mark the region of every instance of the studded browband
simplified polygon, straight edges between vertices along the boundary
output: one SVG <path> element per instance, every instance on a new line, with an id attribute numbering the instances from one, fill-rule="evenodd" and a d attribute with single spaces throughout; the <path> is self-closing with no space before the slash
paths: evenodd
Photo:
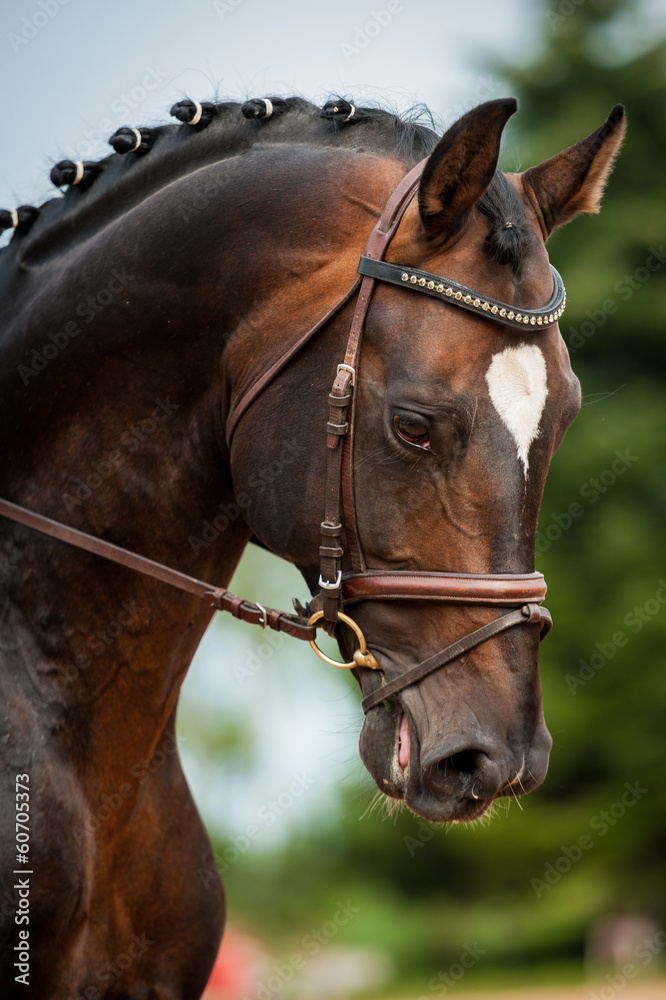
<path id="1" fill-rule="evenodd" d="M 358 272 L 382 281 L 422 292 L 438 299 L 471 311 L 484 313 L 485 317 L 507 326 L 548 326 L 559 321 L 566 304 L 566 292 L 561 277 L 555 268 L 551 265 L 554 287 L 553 294 L 547 305 L 539 309 L 518 309 L 488 296 L 481 296 L 476 291 L 451 279 L 442 277 L 433 273 L 412 268 L 408 270 L 398 265 L 361 256 Z"/>

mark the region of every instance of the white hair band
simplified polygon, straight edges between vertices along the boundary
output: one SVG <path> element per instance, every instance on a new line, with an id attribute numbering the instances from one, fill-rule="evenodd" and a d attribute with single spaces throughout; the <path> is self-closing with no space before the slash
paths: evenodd
<path id="1" fill-rule="evenodd" d="M 356 111 L 355 105 L 351 104 L 350 105 L 350 111 L 348 115 L 343 121 L 346 122 L 350 121 L 354 116 Z"/>
<path id="2" fill-rule="evenodd" d="M 75 161 L 76 172 L 73 180 L 71 183 L 73 186 L 79 184 L 83 177 L 84 173 L 84 165 L 82 161 Z"/>
<path id="3" fill-rule="evenodd" d="M 11 209 L 10 214 L 13 228 L 17 228 L 19 221 L 18 214 L 16 209 Z"/>
<path id="4" fill-rule="evenodd" d="M 264 102 L 266 110 L 264 117 L 268 118 L 272 116 L 274 108 L 273 104 L 271 100 L 266 98 L 260 99 Z"/>
<path id="5" fill-rule="evenodd" d="M 139 130 L 135 128 L 129 127 L 129 130 L 135 135 L 136 139 L 135 145 L 129 150 L 130 152 L 138 150 L 143 140 L 141 134 Z"/>
<path id="6" fill-rule="evenodd" d="M 195 114 L 193 118 L 189 122 L 190 125 L 195 125 L 199 123 L 201 119 L 203 110 L 201 104 L 195 100 L 191 102 L 195 105 Z"/>

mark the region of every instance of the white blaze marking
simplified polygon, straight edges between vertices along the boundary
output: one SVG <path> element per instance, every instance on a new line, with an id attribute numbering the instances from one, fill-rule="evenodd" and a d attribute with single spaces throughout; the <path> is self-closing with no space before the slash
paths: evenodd
<path id="1" fill-rule="evenodd" d="M 492 403 L 516 442 L 518 457 L 522 464 L 527 478 L 529 449 L 537 434 L 547 395 L 547 376 L 545 360 L 540 349 L 534 345 L 522 345 L 517 347 L 510 347 L 493 357 L 486 378 Z"/>

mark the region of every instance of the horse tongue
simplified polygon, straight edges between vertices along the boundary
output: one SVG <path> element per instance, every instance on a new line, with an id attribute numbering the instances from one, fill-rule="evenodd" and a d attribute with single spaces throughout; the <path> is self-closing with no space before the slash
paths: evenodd
<path id="1" fill-rule="evenodd" d="M 400 723 L 398 738 L 398 759 L 401 769 L 404 770 L 409 762 L 410 754 L 410 736 L 408 723 L 405 715 L 403 712 Z"/>

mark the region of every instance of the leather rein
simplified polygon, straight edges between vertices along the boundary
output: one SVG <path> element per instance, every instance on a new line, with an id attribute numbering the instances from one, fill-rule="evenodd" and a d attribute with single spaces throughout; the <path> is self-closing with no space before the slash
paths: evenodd
<path id="1" fill-rule="evenodd" d="M 551 614 L 540 605 L 547 593 L 543 574 L 471 574 L 443 572 L 368 570 L 356 526 L 353 475 L 353 452 L 357 372 L 364 324 L 377 279 L 421 292 L 513 328 L 540 327 L 556 324 L 565 306 L 565 290 L 559 275 L 552 266 L 554 289 L 550 302 L 541 310 L 519 310 L 438 275 L 385 262 L 383 256 L 418 186 L 427 158 L 415 166 L 397 185 L 370 235 L 358 268 L 360 276 L 340 300 L 269 368 L 240 399 L 229 416 L 226 433 L 229 448 L 237 425 L 254 401 L 311 338 L 358 292 L 344 360 L 339 364 L 329 397 L 324 520 L 321 529 L 319 592 L 308 607 L 315 612 L 308 618 L 262 606 L 130 551 L 0 498 L 0 515 L 49 536 L 205 599 L 211 606 L 248 623 L 279 631 L 309 642 L 319 656 L 332 665 L 346 668 L 363 667 L 382 672 L 382 668 L 368 648 L 362 630 L 342 609 L 364 600 L 433 601 L 513 608 L 375 690 L 361 702 L 365 713 L 492 637 L 520 624 L 539 624 L 541 640 L 552 628 Z M 341 621 L 351 627 L 360 643 L 350 662 L 342 664 L 327 657 L 316 647 L 317 622 L 323 619 L 330 630 Z M 353 572 L 342 574 L 343 523 Z"/>

